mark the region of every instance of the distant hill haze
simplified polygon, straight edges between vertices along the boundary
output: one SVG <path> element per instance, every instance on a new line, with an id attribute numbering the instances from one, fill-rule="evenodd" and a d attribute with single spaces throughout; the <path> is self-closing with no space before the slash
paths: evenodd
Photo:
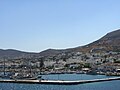
<path id="1" fill-rule="evenodd" d="M 37 53 L 25 52 L 11 49 L 7 49 L 7 50 L 0 49 L 0 58 L 26 58 L 36 56 L 34 57 L 45 56 L 51 56 L 56 55 L 62 52 L 77 52 L 75 51 L 84 52 L 91 52 L 91 50 L 96 49 L 104 49 L 106 51 L 111 51 L 120 52 L 120 29 L 115 31 L 114 31 L 107 34 L 103 37 L 96 41 L 84 46 L 80 46 L 75 48 L 68 49 L 58 50 L 54 49 L 50 49 L 43 51 L 39 53 Z"/>

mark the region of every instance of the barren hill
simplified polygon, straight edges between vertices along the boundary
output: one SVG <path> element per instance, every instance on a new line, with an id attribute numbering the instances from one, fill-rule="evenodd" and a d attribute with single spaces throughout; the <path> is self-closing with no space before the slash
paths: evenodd
<path id="1" fill-rule="evenodd" d="M 24 52 L 22 51 L 10 49 L 5 50 L 1 49 L 0 50 L 0 58 L 27 58 L 35 56 L 35 57 L 44 56 L 51 56 L 56 55 L 63 52 L 74 52 L 78 51 L 83 52 L 89 52 L 94 49 L 99 49 L 103 50 L 104 49 L 106 51 L 111 51 L 120 52 L 120 29 L 109 33 L 108 33 L 104 36 L 98 40 L 87 45 L 83 46 L 75 47 L 77 48 L 67 49 L 62 50 L 50 49 L 46 50 L 39 53 Z"/>

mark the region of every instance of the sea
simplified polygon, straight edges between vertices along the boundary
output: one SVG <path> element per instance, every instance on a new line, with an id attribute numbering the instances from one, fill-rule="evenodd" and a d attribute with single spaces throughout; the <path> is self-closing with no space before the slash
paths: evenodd
<path id="1" fill-rule="evenodd" d="M 114 81 L 98 82 L 84 84 L 72 85 L 52 85 L 36 84 L 27 84 L 11 83 L 0 83 L 0 90 L 120 90 L 120 80 L 116 80 Z M 43 80 L 44 79 L 51 80 L 88 80 L 95 79 L 108 78 L 112 76 L 98 75 L 94 75 L 78 74 L 51 74 L 49 75 L 42 75 Z"/>

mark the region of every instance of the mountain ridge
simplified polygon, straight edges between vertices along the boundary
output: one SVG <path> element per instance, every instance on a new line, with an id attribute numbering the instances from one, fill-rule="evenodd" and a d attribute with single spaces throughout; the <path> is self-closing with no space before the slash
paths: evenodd
<path id="1" fill-rule="evenodd" d="M 79 52 L 77 51 L 82 52 L 89 52 L 93 49 L 98 48 L 102 48 L 106 51 L 111 51 L 120 52 L 120 29 L 113 31 L 106 34 L 106 35 L 99 39 L 89 44 L 83 46 L 79 46 L 74 48 L 62 49 L 48 49 L 43 51 L 39 53 L 30 52 L 26 52 L 13 49 L 0 49 L 0 58 L 6 58 L 4 57 L 11 58 L 27 58 L 33 56 L 37 56 L 35 57 L 42 56 L 53 56 L 63 52 Z"/>

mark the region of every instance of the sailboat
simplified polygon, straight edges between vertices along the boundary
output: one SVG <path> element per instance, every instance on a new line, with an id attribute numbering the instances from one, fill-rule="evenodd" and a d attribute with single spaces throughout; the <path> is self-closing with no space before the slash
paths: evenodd
<path id="1" fill-rule="evenodd" d="M 5 59 L 3 61 L 3 71 L 0 76 L 2 79 L 9 79 L 10 77 L 13 73 L 9 72 L 6 72 L 6 70 Z"/>

